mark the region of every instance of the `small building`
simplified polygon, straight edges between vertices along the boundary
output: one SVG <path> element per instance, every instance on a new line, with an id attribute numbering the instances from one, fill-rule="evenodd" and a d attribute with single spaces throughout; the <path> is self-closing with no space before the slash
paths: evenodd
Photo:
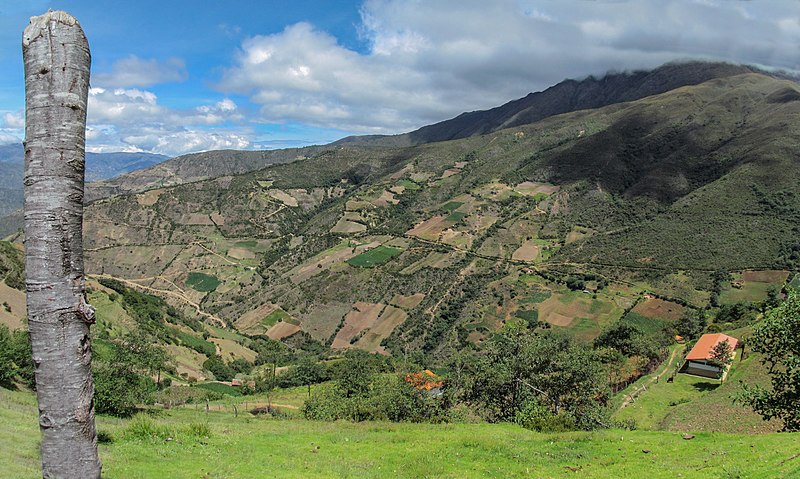
<path id="1" fill-rule="evenodd" d="M 419 390 L 427 391 L 428 395 L 435 397 L 442 396 L 442 387 L 444 383 L 436 374 L 429 370 L 425 370 L 420 372 L 408 374 L 405 378 L 405 381 L 415 388 Z"/>
<path id="2" fill-rule="evenodd" d="M 694 375 L 712 378 L 719 378 L 724 374 L 725 367 L 717 364 L 713 359 L 713 350 L 719 344 L 727 340 L 732 352 L 736 349 L 738 343 L 737 339 L 721 333 L 715 334 L 705 334 L 701 336 L 695 345 L 686 357 L 686 362 L 681 372 Z"/>

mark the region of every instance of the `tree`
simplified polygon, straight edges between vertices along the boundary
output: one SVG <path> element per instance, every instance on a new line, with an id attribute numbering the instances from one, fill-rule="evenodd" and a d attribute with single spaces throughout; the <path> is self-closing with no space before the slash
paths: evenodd
<path id="1" fill-rule="evenodd" d="M 311 384 L 319 382 L 324 373 L 321 366 L 316 360 L 315 358 L 306 356 L 301 359 L 293 368 L 293 374 L 295 375 L 296 381 L 303 385 L 307 386 L 308 397 L 311 398 Z"/>
<path id="2" fill-rule="evenodd" d="M 86 110 L 90 75 L 90 54 L 87 40 L 76 19 L 64 11 L 50 11 L 32 19 L 23 34 L 22 47 L 25 76 L 26 102 L 24 208 L 26 260 L 26 286 L 30 333 L 35 366 L 40 429 L 42 433 L 41 452 L 43 477 L 100 477 L 101 466 L 99 461 L 92 399 L 94 387 L 91 372 L 91 350 L 89 325 L 94 322 L 94 312 L 85 299 L 82 229 L 84 184 Z"/>
<path id="3" fill-rule="evenodd" d="M 130 416 L 135 410 L 137 405 L 151 403 L 157 384 L 151 377 L 168 368 L 166 352 L 155 344 L 155 338 L 140 331 L 128 334 L 114 342 L 111 354 L 106 360 L 95 361 L 93 372 L 95 380 L 95 407 L 97 412 L 119 416 Z"/>
<path id="4" fill-rule="evenodd" d="M 707 320 L 705 311 L 701 310 L 693 311 L 688 309 L 676 323 L 676 327 L 678 334 L 688 339 L 694 339 L 700 336 L 707 326 Z"/>
<path id="5" fill-rule="evenodd" d="M 599 359 L 593 350 L 577 345 L 567 337 L 549 332 L 531 334 L 523 328 L 510 328 L 493 337 L 486 353 L 475 363 L 468 365 L 470 379 L 464 383 L 462 397 L 465 401 L 481 408 L 487 419 L 494 421 L 514 420 L 533 404 L 546 408 L 552 415 L 569 414 L 577 427 L 589 429 L 599 426 L 603 399 L 606 394 L 607 385 Z"/>
<path id="6" fill-rule="evenodd" d="M 713 347 L 709 358 L 711 362 L 723 368 L 728 366 L 732 361 L 733 349 L 727 339 L 718 343 Z"/>
<path id="7" fill-rule="evenodd" d="M 752 385 L 744 385 L 744 391 L 738 398 L 748 404 L 766 420 L 776 418 L 783 421 L 783 429 L 787 431 L 800 431 L 800 364 L 800 293 L 792 290 L 785 302 L 767 313 L 763 321 L 757 326 L 753 335 L 748 342 L 752 350 L 763 354 L 761 361 L 767 367 L 771 384 L 769 388 Z"/>
<path id="8" fill-rule="evenodd" d="M 7 326 L 3 324 L 0 324 L 0 386 L 7 387 L 11 387 L 13 384 L 13 380 L 16 375 L 16 366 L 14 363 L 12 352 L 12 337 Z"/>

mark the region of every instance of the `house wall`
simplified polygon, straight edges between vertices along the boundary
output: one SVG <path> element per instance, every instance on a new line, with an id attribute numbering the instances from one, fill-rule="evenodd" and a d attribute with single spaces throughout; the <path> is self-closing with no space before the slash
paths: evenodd
<path id="1" fill-rule="evenodd" d="M 722 369 L 716 366 L 707 364 L 703 361 L 689 361 L 686 368 L 685 372 L 689 374 L 716 379 L 720 377 L 722 372 Z"/>

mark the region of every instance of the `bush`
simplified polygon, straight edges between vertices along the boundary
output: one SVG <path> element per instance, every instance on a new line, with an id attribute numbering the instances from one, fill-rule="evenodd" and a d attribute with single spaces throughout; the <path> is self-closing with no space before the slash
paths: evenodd
<path id="1" fill-rule="evenodd" d="M 576 421 L 572 415 L 563 411 L 556 414 L 552 411 L 550 407 L 543 405 L 536 401 L 529 401 L 517 414 L 514 422 L 527 429 L 539 432 L 564 432 L 571 431 L 576 429 Z"/>

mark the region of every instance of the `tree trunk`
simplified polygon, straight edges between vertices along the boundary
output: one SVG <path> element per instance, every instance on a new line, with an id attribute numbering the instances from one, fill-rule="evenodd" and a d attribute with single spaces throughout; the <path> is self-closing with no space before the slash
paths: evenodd
<path id="1" fill-rule="evenodd" d="M 87 40 L 78 22 L 66 12 L 51 11 L 33 18 L 23 34 L 23 53 L 26 89 L 26 116 L 24 204 L 27 303 L 39 409 L 43 478 L 99 478 L 101 466 L 98 458 L 93 406 L 93 389 L 89 327 L 94 320 L 94 310 L 86 303 L 82 235 L 85 129 L 90 67 L 90 55 Z"/>

